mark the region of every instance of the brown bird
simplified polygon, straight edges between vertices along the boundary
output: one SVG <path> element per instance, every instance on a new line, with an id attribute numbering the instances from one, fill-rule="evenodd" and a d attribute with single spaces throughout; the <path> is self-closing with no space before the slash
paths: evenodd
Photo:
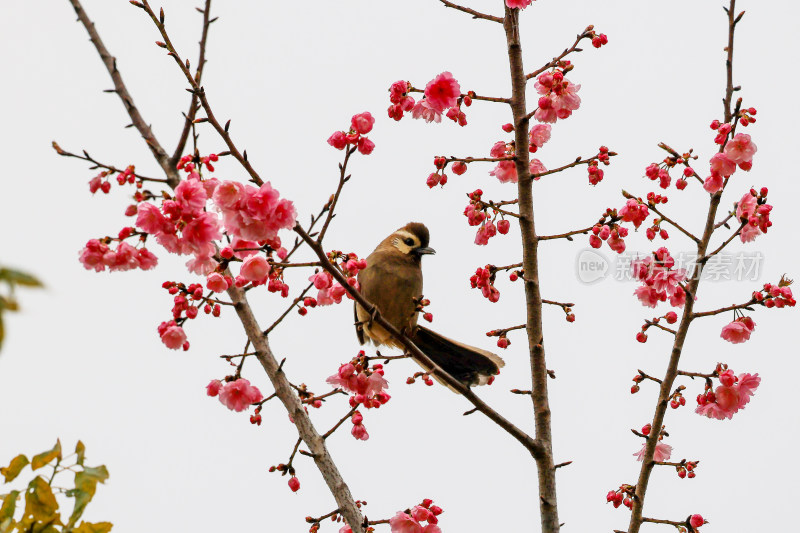
<path id="1" fill-rule="evenodd" d="M 358 273 L 361 294 L 377 307 L 382 317 L 410 338 L 433 362 L 467 386 L 484 384 L 504 366 L 504 361 L 493 353 L 455 341 L 417 324 L 418 314 L 418 301 L 422 296 L 423 280 L 421 266 L 422 255 L 434 254 L 435 250 L 429 247 L 429 230 L 421 223 L 411 222 L 385 238 L 367 258 L 367 268 Z M 369 313 L 356 303 L 354 308 L 357 335 L 361 345 L 370 342 L 377 346 L 385 345 L 402 349 L 402 345 L 378 324 L 373 322 Z"/>

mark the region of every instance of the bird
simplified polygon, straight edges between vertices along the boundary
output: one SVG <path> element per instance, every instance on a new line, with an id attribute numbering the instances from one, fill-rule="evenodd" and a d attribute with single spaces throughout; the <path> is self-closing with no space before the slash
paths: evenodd
<path id="1" fill-rule="evenodd" d="M 435 250 L 429 246 L 430 234 L 427 226 L 418 222 L 410 222 L 383 239 L 366 259 L 367 267 L 359 272 L 357 278 L 361 294 L 376 307 L 382 317 L 398 330 L 406 334 L 429 359 L 465 386 L 488 384 L 504 365 L 503 359 L 491 352 L 453 340 L 417 324 L 423 285 L 421 262 L 423 256 L 435 254 Z M 361 345 L 367 343 L 404 349 L 403 345 L 385 329 L 374 321 L 371 314 L 356 301 L 354 311 L 357 337 Z M 427 371 L 431 371 L 422 362 L 417 361 Z M 437 380 L 446 384 L 434 375 Z"/>

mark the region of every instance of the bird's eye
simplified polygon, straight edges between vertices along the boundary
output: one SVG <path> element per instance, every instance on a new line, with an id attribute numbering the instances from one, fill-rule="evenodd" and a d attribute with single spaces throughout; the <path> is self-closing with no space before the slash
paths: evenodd
<path id="1" fill-rule="evenodd" d="M 404 241 L 405 244 L 409 246 L 412 246 L 414 243 L 413 239 L 409 238 L 406 238 Z"/>

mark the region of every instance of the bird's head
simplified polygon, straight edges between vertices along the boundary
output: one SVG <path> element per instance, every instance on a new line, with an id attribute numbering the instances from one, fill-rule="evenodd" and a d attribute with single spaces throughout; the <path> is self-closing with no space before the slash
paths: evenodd
<path id="1" fill-rule="evenodd" d="M 412 257 L 418 261 L 423 255 L 430 254 L 435 254 L 435 250 L 429 247 L 429 231 L 423 223 L 411 222 L 395 232 L 387 239 L 391 245 L 401 253 Z"/>

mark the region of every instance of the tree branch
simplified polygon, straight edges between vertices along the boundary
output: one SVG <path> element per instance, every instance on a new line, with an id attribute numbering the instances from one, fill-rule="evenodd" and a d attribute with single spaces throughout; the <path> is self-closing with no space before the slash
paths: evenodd
<path id="1" fill-rule="evenodd" d="M 180 181 L 180 177 L 175 167 L 171 162 L 169 157 L 155 136 L 150 127 L 141 115 L 126 87 L 116 64 L 116 58 L 109 53 L 95 28 L 94 24 L 88 17 L 79 0 L 69 0 L 82 24 L 88 33 L 93 44 L 110 75 L 114 84 L 116 94 L 120 97 L 133 124 L 144 139 L 148 147 L 166 175 L 168 184 L 174 188 Z"/>

